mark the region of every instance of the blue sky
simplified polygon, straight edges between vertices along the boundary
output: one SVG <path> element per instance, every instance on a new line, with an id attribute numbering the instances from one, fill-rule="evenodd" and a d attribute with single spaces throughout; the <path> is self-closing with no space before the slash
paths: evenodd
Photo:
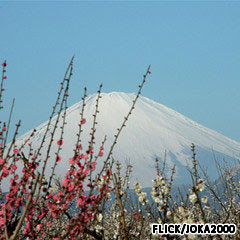
<path id="1" fill-rule="evenodd" d="M 109 92 L 114 91 L 135 92 L 145 70 L 151 64 L 152 75 L 143 90 L 143 95 L 167 106 L 202 124 L 240 142 L 240 43 L 240 2 L 192 2 L 188 1 L 164 2 L 99 2 L 24 2 L 0 2 L 0 24 L 1 28 L 0 47 L 0 61 L 7 59 L 8 65 L 7 70 L 8 78 L 5 84 L 4 101 L 5 110 L 1 114 L 6 120 L 12 98 L 16 97 L 16 102 L 13 121 L 22 120 L 21 134 L 47 120 L 56 96 L 59 85 L 71 56 L 75 54 L 74 72 L 70 91 L 69 106 L 81 100 L 83 89 L 86 85 L 89 94 L 97 91 L 99 84 L 103 82 L 103 92 Z"/>

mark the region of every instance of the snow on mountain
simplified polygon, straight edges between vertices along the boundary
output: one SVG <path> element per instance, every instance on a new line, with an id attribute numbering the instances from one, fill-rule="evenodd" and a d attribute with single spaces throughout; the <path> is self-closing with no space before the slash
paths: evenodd
<path id="1" fill-rule="evenodd" d="M 210 177 L 217 178 L 217 172 L 215 166 L 214 158 L 221 161 L 224 157 L 230 164 L 234 164 L 234 160 L 239 158 L 240 143 L 230 139 L 220 134 L 197 123 L 177 112 L 163 105 L 153 101 L 145 97 L 140 96 L 137 102 L 134 110 L 120 136 L 117 144 L 113 152 L 114 159 L 120 161 L 125 168 L 127 162 L 133 166 L 132 183 L 137 178 L 144 187 L 152 186 L 152 180 L 156 175 L 154 159 L 157 157 L 162 163 L 166 151 L 167 172 L 169 173 L 173 165 L 176 164 L 177 171 L 175 179 L 178 183 L 186 182 L 190 180 L 189 174 L 186 167 L 191 165 L 191 154 L 190 147 L 193 142 L 196 146 L 197 159 L 202 167 L 208 171 Z M 98 171 L 108 152 L 118 128 L 120 127 L 132 104 L 135 94 L 131 94 L 116 92 L 111 93 L 101 93 L 102 97 L 99 102 L 99 113 L 97 117 L 96 133 L 95 138 L 96 143 L 94 150 L 98 153 L 100 145 L 105 135 L 108 135 L 103 157 L 98 159 Z M 62 161 L 57 165 L 56 174 L 63 177 L 69 167 L 67 160 L 73 156 L 73 148 L 76 143 L 80 113 L 82 106 L 82 101 L 68 108 L 64 133 L 63 149 L 61 153 Z M 84 115 L 86 119 L 86 123 L 83 127 L 82 138 L 84 149 L 87 150 L 93 119 L 92 115 L 95 110 L 97 93 L 87 97 Z M 44 133 L 48 122 L 46 122 L 36 128 L 37 132 L 34 138 L 32 138 L 32 147 L 37 148 Z M 56 142 L 60 135 L 60 128 L 58 128 L 54 141 L 54 145 L 51 152 L 51 157 L 47 169 L 47 175 L 50 174 L 57 147 Z M 22 143 L 29 135 L 30 131 L 18 139 L 17 145 Z M 42 152 L 42 157 L 46 151 L 47 143 Z M 50 133 L 46 142 L 50 141 Z"/>

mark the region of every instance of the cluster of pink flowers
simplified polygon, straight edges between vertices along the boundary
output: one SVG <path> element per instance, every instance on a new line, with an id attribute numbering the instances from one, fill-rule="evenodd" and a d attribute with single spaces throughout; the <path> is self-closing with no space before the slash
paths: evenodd
<path id="1" fill-rule="evenodd" d="M 112 173 L 109 168 L 105 168 L 101 176 L 104 181 L 100 184 L 95 185 L 90 181 L 86 184 L 89 177 L 96 168 L 97 160 L 90 161 L 90 155 L 93 154 L 93 148 L 89 147 L 85 154 L 81 153 L 68 160 L 70 168 L 67 172 L 64 179 L 61 184 L 61 188 L 52 193 L 48 187 L 42 187 L 42 194 L 36 203 L 36 196 L 33 196 L 27 213 L 25 217 L 24 224 L 22 228 L 22 234 L 31 239 L 39 239 L 44 238 L 45 234 L 44 228 L 51 225 L 52 219 L 56 220 L 65 215 L 74 201 L 76 202 L 77 213 L 71 217 L 71 221 L 67 224 L 65 231 L 69 232 L 68 237 L 73 238 L 79 235 L 86 227 L 91 225 L 92 221 L 97 217 L 99 207 L 110 190 L 110 186 Z M 25 159 L 18 148 L 14 148 L 9 159 L 0 158 L 0 182 L 5 178 L 10 177 L 11 186 L 0 205 L 0 225 L 1 229 L 8 228 L 8 234 L 12 236 L 11 225 L 6 223 L 12 223 L 17 212 L 24 207 L 31 194 L 31 191 L 39 164 L 36 156 L 29 159 Z M 21 175 L 16 174 L 20 160 L 23 160 L 24 164 Z M 98 155 L 102 157 L 104 148 L 101 145 Z M 63 140 L 58 140 L 57 144 L 63 145 Z M 87 186 L 90 193 L 85 191 Z M 59 155 L 57 161 L 62 160 Z M 80 145 L 76 148 L 83 149 Z M 41 200 L 45 204 L 40 204 Z M 11 158 L 12 164 L 9 164 Z M 56 234 L 56 239 L 58 238 L 58 234 Z M 0 235 L 4 233 L 0 231 Z"/>
<path id="2" fill-rule="evenodd" d="M 79 239 L 88 236 L 100 239 L 97 228 L 92 230 L 93 225 L 98 225 L 102 218 L 101 212 L 104 211 L 105 201 L 110 198 L 110 192 L 115 192 L 114 188 L 110 185 L 113 183 L 112 162 L 110 157 L 120 132 L 115 136 L 115 140 L 111 149 L 103 163 L 103 167 L 99 173 L 95 174 L 96 167 L 100 158 L 104 156 L 104 148 L 105 138 L 96 154 L 94 150 L 95 144 L 94 139 L 96 121 L 98 110 L 98 104 L 102 85 L 100 85 L 96 102 L 96 109 L 93 115 L 93 126 L 90 134 L 91 138 L 87 150 L 83 151 L 80 136 L 82 125 L 86 124 L 86 118 L 83 117 L 85 103 L 83 103 L 82 111 L 80 115 L 79 132 L 77 142 L 74 151 L 74 156 L 68 159 L 64 159 L 60 156 L 62 147 L 64 143 L 63 136 L 63 132 L 65 121 L 65 114 L 63 117 L 63 122 L 60 139 L 53 141 L 53 137 L 59 121 L 60 114 L 63 110 L 68 94 L 69 81 L 72 75 L 72 59 L 68 67 L 57 98 L 46 132 L 40 145 L 39 149 L 32 149 L 31 142 L 31 138 L 35 135 L 36 129 L 25 142 L 21 146 L 17 146 L 16 141 L 18 130 L 20 126 L 20 121 L 17 126 L 12 142 L 6 146 L 6 138 L 8 127 L 5 123 L 0 122 L 0 239 L 6 240 L 23 239 L 35 240 L 50 239 L 58 240 L 63 239 Z M 41 154 L 42 147 L 45 142 L 45 138 L 50 129 L 50 123 L 56 111 L 57 106 L 60 106 L 55 125 L 51 133 L 51 140 L 48 146 L 47 154 L 44 160 Z M 57 144 L 58 148 L 51 176 L 47 180 L 45 177 L 45 169 L 50 158 L 50 151 L 52 144 Z M 69 165 L 69 169 L 61 182 L 54 179 L 55 173 L 55 166 L 64 161 L 68 161 Z M 139 92 L 128 115 L 123 123 L 122 129 L 133 109 L 136 101 L 144 83 L 147 74 L 150 74 L 149 67 L 142 83 L 139 87 Z M 3 194 L 1 186 L 3 181 L 9 182 L 10 186 L 6 194 Z M 5 74 L 7 65 L 5 60 L 2 64 L 3 69 L 1 86 L 7 77 Z M 0 105 L 3 90 L 1 87 L 0 91 Z M 52 186 L 52 179 L 56 180 L 55 186 Z M 30 147 L 28 153 L 25 147 L 26 146 Z M 44 166 L 40 170 L 40 162 Z M 86 88 L 85 91 L 83 101 L 86 96 Z M 139 218 L 136 214 L 134 218 Z"/>

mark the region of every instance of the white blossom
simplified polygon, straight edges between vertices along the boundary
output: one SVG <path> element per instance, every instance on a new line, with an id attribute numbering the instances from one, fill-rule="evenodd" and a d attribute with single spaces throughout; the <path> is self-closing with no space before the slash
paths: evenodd
<path id="1" fill-rule="evenodd" d="M 208 199 L 208 198 L 209 197 L 205 196 L 200 200 L 204 203 L 207 203 Z"/>
<path id="2" fill-rule="evenodd" d="M 97 215 L 97 221 L 100 222 L 101 222 L 103 217 L 101 213 Z"/>
<path id="3" fill-rule="evenodd" d="M 191 194 L 189 197 L 190 202 L 194 203 L 193 204 L 197 201 L 197 197 L 196 194 Z"/>

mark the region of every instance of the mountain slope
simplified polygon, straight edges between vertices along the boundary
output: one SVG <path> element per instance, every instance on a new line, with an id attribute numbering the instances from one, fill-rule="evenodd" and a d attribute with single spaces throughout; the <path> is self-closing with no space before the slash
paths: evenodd
<path id="1" fill-rule="evenodd" d="M 155 175 L 155 163 L 154 158 L 158 157 L 162 161 L 166 152 L 167 171 L 169 171 L 175 163 L 177 168 L 176 179 L 179 182 L 186 182 L 190 180 L 189 175 L 186 169 L 187 165 L 191 164 L 191 154 L 190 147 L 193 142 L 196 146 L 197 158 L 203 167 L 207 168 L 212 178 L 217 178 L 217 173 L 214 164 L 214 157 L 220 160 L 224 157 L 230 164 L 234 164 L 234 158 L 239 158 L 240 143 L 230 139 L 218 133 L 199 124 L 169 108 L 144 97 L 140 97 L 137 102 L 134 110 L 121 134 L 118 142 L 113 152 L 114 159 L 120 161 L 124 167 L 125 162 L 130 162 L 133 167 L 133 171 L 132 180 L 138 179 L 143 186 L 148 187 L 152 185 L 152 180 Z M 117 131 L 129 110 L 132 104 L 135 94 L 130 94 L 114 92 L 110 93 L 102 93 L 102 97 L 99 102 L 99 114 L 97 115 L 96 140 L 95 150 L 98 151 L 102 140 L 107 134 L 107 140 L 104 152 L 104 156 L 106 156 Z M 72 106 L 67 110 L 63 149 L 61 154 L 62 160 L 57 168 L 57 174 L 63 176 L 68 166 L 68 160 L 73 154 L 73 148 L 76 142 L 82 101 Z M 84 116 L 86 119 L 86 123 L 83 127 L 82 140 L 86 151 L 90 135 L 93 119 L 92 115 L 95 111 L 96 99 L 96 93 L 87 97 Z M 36 128 L 38 132 L 32 140 L 33 149 L 38 146 L 46 128 L 47 122 Z M 60 135 L 60 129 L 58 128 L 51 154 L 50 164 L 47 170 L 47 174 L 51 173 L 51 168 L 57 147 L 56 142 Z M 31 131 L 18 138 L 17 144 L 21 144 L 29 135 Z M 99 167 L 105 158 L 99 158 Z M 46 146 L 43 150 L 43 157 L 46 150 Z M 46 140 L 50 141 L 50 134 Z"/>

